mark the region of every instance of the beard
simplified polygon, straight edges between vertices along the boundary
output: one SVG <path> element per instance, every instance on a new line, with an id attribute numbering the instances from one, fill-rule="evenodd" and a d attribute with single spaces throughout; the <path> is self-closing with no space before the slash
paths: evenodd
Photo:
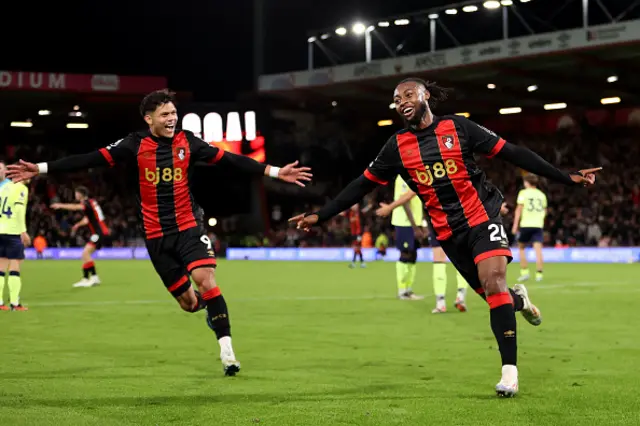
<path id="1" fill-rule="evenodd" d="M 425 101 L 417 107 L 411 120 L 406 119 L 406 117 L 402 116 L 404 122 L 406 127 L 414 127 L 420 124 L 425 115 L 427 111 L 427 105 Z"/>

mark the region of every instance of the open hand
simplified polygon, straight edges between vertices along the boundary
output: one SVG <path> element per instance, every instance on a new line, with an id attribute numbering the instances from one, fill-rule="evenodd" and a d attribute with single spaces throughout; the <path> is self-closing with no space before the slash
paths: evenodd
<path id="1" fill-rule="evenodd" d="M 379 202 L 380 207 L 375 211 L 376 215 L 381 217 L 385 217 L 389 216 L 392 212 L 393 210 L 390 206 L 389 204 L 381 202 L 380 204 Z"/>
<path id="2" fill-rule="evenodd" d="M 291 163 L 281 168 L 278 175 L 279 179 L 290 183 L 294 183 L 302 187 L 306 187 L 303 181 L 310 181 L 313 175 L 310 172 L 311 168 L 307 167 L 297 167 L 299 162 L 295 161 L 294 163 Z"/>
<path id="3" fill-rule="evenodd" d="M 570 175 L 572 180 L 576 183 L 583 184 L 583 186 L 587 186 L 595 184 L 596 178 L 595 172 L 602 170 L 602 167 L 598 167 L 596 168 L 584 169 Z"/>
<path id="4" fill-rule="evenodd" d="M 314 214 L 309 215 L 305 216 L 307 214 L 305 213 L 298 215 L 293 217 L 288 220 L 289 223 L 296 223 L 297 227 L 295 228 L 305 230 L 303 231 L 308 232 L 314 224 L 315 225 L 318 221 L 318 216 Z"/>
<path id="5" fill-rule="evenodd" d="M 38 174 L 39 172 L 38 166 L 36 164 L 27 162 L 19 159 L 19 163 L 10 165 L 7 166 L 6 176 L 14 182 L 16 183 L 25 181 L 30 179 Z"/>

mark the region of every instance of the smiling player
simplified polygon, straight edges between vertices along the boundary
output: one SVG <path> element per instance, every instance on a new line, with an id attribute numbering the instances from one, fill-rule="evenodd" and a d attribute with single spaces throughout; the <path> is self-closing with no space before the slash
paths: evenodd
<path id="1" fill-rule="evenodd" d="M 595 168 L 568 173 L 559 170 L 528 149 L 510 144 L 492 132 L 463 117 L 454 115 L 434 116 L 428 103 L 447 99 L 447 91 L 433 83 L 428 83 L 416 77 L 401 82 L 394 91 L 393 98 L 398 114 L 405 119 L 406 127 L 392 136 L 362 175 L 353 181 L 339 194 L 317 212 L 299 215 L 290 219 L 298 228 L 306 230 L 327 220 L 347 208 L 379 185 L 386 185 L 399 174 L 423 202 L 439 242 L 447 256 L 473 289 L 487 301 L 490 309 L 490 325 L 497 341 L 502 363 L 502 376 L 495 389 L 499 396 L 514 396 L 518 391 L 516 311 L 520 311 L 526 320 L 537 327 L 542 321 L 540 311 L 531 303 L 526 288 L 520 284 L 509 290 L 506 281 L 506 268 L 512 257 L 500 214 L 503 204 L 503 196 L 497 188 L 487 181 L 485 173 L 475 164 L 474 153 L 507 161 L 523 169 L 558 182 L 577 187 L 595 184 Z"/>
<path id="2" fill-rule="evenodd" d="M 173 93 L 165 89 L 150 93 L 141 101 L 140 112 L 149 130 L 133 133 L 104 148 L 90 153 L 62 158 L 51 162 L 35 164 L 22 161 L 18 164 L 8 166 L 8 175 L 17 182 L 40 174 L 65 172 L 120 164 L 125 166 L 130 188 L 135 192 L 142 231 L 151 260 L 164 285 L 185 312 L 195 312 L 206 308 L 206 323 L 215 332 L 220 348 L 220 358 L 226 375 L 234 375 L 241 369 L 232 348 L 229 316 L 226 303 L 216 282 L 214 271 L 216 260 L 211 241 L 203 231 L 199 207 L 190 190 L 193 169 L 196 163 L 215 164 L 221 168 L 236 169 L 250 174 L 265 175 L 302 186 L 312 178 L 308 167 L 297 167 L 297 161 L 282 168 L 262 164 L 247 157 L 226 152 L 203 141 L 189 131 L 176 129 L 178 116 Z M 194 280 L 199 292 L 192 289 L 190 277 Z"/>

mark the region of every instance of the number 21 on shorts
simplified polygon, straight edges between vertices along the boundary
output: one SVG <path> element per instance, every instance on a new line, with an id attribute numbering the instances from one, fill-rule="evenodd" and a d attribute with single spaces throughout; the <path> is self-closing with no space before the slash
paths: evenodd
<path id="1" fill-rule="evenodd" d="M 493 241 L 505 241 L 507 240 L 507 236 L 503 225 L 501 224 L 497 224 L 493 223 L 495 224 L 489 224 L 488 229 L 491 231 L 490 236 L 490 240 Z"/>

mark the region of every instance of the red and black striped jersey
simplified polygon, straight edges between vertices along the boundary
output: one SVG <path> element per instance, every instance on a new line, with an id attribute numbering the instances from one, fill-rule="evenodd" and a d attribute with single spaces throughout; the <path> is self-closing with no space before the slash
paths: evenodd
<path id="1" fill-rule="evenodd" d="M 398 132 L 385 144 L 378 156 L 364 173 L 365 177 L 378 183 L 385 184 L 392 180 L 399 174 L 420 197 L 424 204 L 438 240 L 447 240 L 454 233 L 479 225 L 498 215 L 504 198 L 499 190 L 486 179 L 486 175 L 477 165 L 474 158 L 474 153 L 483 154 L 490 158 L 498 154 L 505 144 L 504 140 L 489 130 L 463 117 L 453 115 L 449 116 L 434 117 L 433 123 L 425 129 L 419 130 L 406 129 Z"/>
<path id="2" fill-rule="evenodd" d="M 86 199 L 82 204 L 84 208 L 84 213 L 87 218 L 89 223 L 89 227 L 92 234 L 97 234 L 101 236 L 106 236 L 110 235 L 110 230 L 105 222 L 105 217 L 101 208 L 98 202 L 94 199 Z"/>
<path id="3" fill-rule="evenodd" d="M 201 225 L 201 208 L 196 202 L 191 192 L 190 187 L 195 162 L 214 164 L 222 158 L 224 151 L 208 144 L 185 129 L 176 133 L 172 139 L 153 136 L 149 131 L 133 133 L 99 151 L 109 164 L 123 163 L 127 165 L 125 169 L 137 198 L 142 228 L 146 239 L 152 239 L 180 232 Z"/>

